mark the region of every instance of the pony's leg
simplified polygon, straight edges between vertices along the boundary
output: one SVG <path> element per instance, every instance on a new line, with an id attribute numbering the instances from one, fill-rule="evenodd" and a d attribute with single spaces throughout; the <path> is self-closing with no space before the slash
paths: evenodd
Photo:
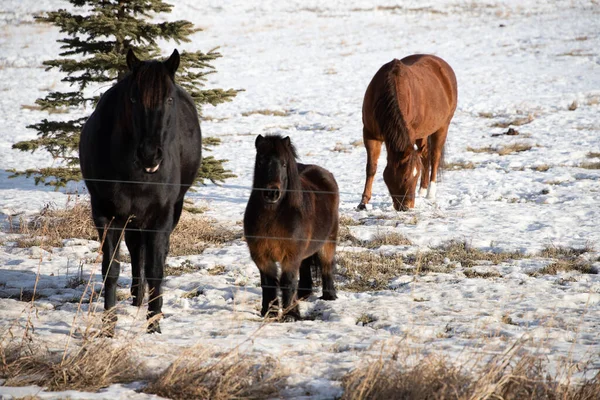
<path id="1" fill-rule="evenodd" d="M 335 237 L 332 241 L 328 241 L 321 249 L 318 253 L 318 258 L 321 265 L 322 275 L 322 287 L 323 293 L 320 299 L 327 300 L 333 300 L 337 299 L 336 291 L 334 285 L 333 275 L 334 269 L 334 259 L 336 247 Z"/>
<path id="2" fill-rule="evenodd" d="M 429 138 L 423 140 L 422 146 L 421 157 L 422 165 L 419 195 L 421 197 L 426 197 L 430 181 L 430 152 L 428 142 L 429 142 Z"/>
<path id="3" fill-rule="evenodd" d="M 313 285 L 311 268 L 314 262 L 315 254 L 303 260 L 300 267 L 299 276 L 299 281 L 297 293 L 298 299 L 303 299 L 308 297 L 312 294 L 313 290 L 312 291 Z"/>
<path id="4" fill-rule="evenodd" d="M 257 263 L 260 272 L 262 292 L 262 301 L 261 316 L 270 318 L 278 316 L 278 310 L 279 306 L 277 296 L 277 288 L 279 287 L 278 268 L 274 262 L 265 262 L 263 263 Z"/>
<path id="5" fill-rule="evenodd" d="M 430 143 L 431 159 L 431 178 L 429 188 L 427 195 L 427 199 L 435 199 L 436 195 L 436 190 L 437 174 L 441 159 L 448 131 L 448 125 L 447 125 L 435 132 L 431 137 Z"/>
<path id="6" fill-rule="evenodd" d="M 364 143 L 367 153 L 366 176 L 366 180 L 361 202 L 358 206 L 359 211 L 366 209 L 366 204 L 370 201 L 372 193 L 372 187 L 377 168 L 379 158 L 381 150 L 382 142 L 378 140 L 370 139 L 371 136 L 367 130 L 363 128 L 363 137 Z"/>
<path id="7" fill-rule="evenodd" d="M 162 293 L 162 283 L 164 272 L 164 266 L 169 246 L 169 240 L 170 232 L 167 228 L 163 228 L 168 230 L 161 231 L 159 228 L 157 232 L 146 232 L 145 259 L 145 271 L 149 289 L 149 300 L 147 318 L 150 322 L 147 328 L 147 333 L 161 333 L 160 325 L 158 320 L 162 314 L 162 306 L 163 302 Z M 172 223 L 167 224 L 170 227 Z"/>
<path id="8" fill-rule="evenodd" d="M 282 264 L 282 270 L 280 280 L 283 316 L 283 321 L 288 322 L 292 322 L 301 319 L 297 300 L 298 278 L 300 266 L 301 262 L 297 262 L 293 261 L 287 261 Z"/>
<path id="9" fill-rule="evenodd" d="M 132 271 L 132 277 L 131 294 L 133 298 L 132 303 L 133 306 L 140 307 L 143 302 L 145 294 L 145 281 L 144 260 L 145 252 L 144 233 L 140 231 L 127 231 L 125 234 L 125 241 L 131 257 Z"/>
<path id="10" fill-rule="evenodd" d="M 104 218 L 94 218 L 102 245 L 103 258 L 102 259 L 102 274 L 104 282 L 104 300 L 103 329 L 103 335 L 113 338 L 115 330 L 117 319 L 115 311 L 117 282 L 120 274 L 120 263 L 117 258 L 119 250 L 121 231 L 113 228 L 109 229 L 105 229 L 108 225 L 108 221 Z"/>

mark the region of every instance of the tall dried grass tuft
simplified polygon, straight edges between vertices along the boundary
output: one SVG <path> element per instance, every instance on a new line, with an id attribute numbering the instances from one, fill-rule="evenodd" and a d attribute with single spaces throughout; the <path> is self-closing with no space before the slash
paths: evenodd
<path id="1" fill-rule="evenodd" d="M 482 368 L 473 368 L 453 365 L 442 358 L 431 355 L 411 359 L 407 356 L 399 359 L 397 353 L 385 355 L 382 353 L 379 358 L 355 369 L 346 375 L 342 380 L 344 391 L 342 399 L 347 400 L 380 399 L 411 399 L 415 400 L 436 399 L 503 399 L 590 400 L 600 398 L 600 373 L 577 384 L 571 379 L 564 380 L 564 375 L 551 376 L 542 356 L 527 354 L 517 357 L 514 350 L 493 359 Z"/>
<path id="2" fill-rule="evenodd" d="M 197 349 L 191 349 L 184 352 L 146 388 L 145 392 L 176 400 L 195 398 L 221 400 L 236 398 L 262 398 L 277 397 L 280 388 L 286 378 L 277 362 L 269 356 L 265 359 L 254 359 L 247 356 L 242 357 L 235 354 L 228 354 L 215 362 L 207 361 L 209 354 Z"/>
<path id="3" fill-rule="evenodd" d="M 61 351 L 52 351 L 38 345 L 29 344 L 9 345 L 2 343 L 0 347 L 0 376 L 5 379 L 4 386 L 17 386 L 38 385 L 53 391 L 72 390 L 95 391 L 115 383 L 122 383 L 136 381 L 148 373 L 134 361 L 133 347 L 131 343 L 117 344 L 107 339 L 96 339 L 85 342 L 81 347 L 73 348 L 66 354 Z M 131 367 L 136 364 L 136 368 Z"/>
<path id="4" fill-rule="evenodd" d="M 17 242 L 17 247 L 30 247 L 36 245 L 48 249 L 55 247 L 62 247 L 65 239 L 79 238 L 89 240 L 97 240 L 98 234 L 91 221 L 91 211 L 89 203 L 85 202 L 76 201 L 74 205 L 67 205 L 64 209 L 59 209 L 51 205 L 47 205 L 36 215 L 29 221 L 20 220 L 18 227 L 10 226 L 11 232 L 23 235 Z"/>

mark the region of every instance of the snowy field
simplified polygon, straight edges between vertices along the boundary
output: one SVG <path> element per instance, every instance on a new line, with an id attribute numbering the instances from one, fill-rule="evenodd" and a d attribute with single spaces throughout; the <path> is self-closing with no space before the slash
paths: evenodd
<path id="1" fill-rule="evenodd" d="M 342 396 L 340 377 L 380 351 L 382 342 L 442 354 L 457 363 L 503 352 L 517 341 L 531 338 L 525 348 L 543 355 L 554 369 L 566 361 L 585 363 L 600 370 L 600 168 L 600 4 L 596 1 L 494 0 L 465 2 L 448 0 L 415 2 L 400 0 L 303 1 L 180 0 L 168 18 L 189 20 L 205 30 L 178 49 L 205 50 L 219 46 L 223 57 L 214 64 L 218 72 L 210 76 L 207 87 L 245 89 L 230 103 L 204 109 L 203 134 L 223 139 L 212 155 L 230 160 L 226 166 L 238 176 L 221 186 L 208 185 L 187 196 L 220 224 L 239 232 L 252 178 L 255 135 L 276 133 L 291 136 L 302 162 L 321 165 L 334 173 L 341 191 L 340 212 L 355 239 L 366 241 L 391 231 L 406 236 L 413 245 L 383 245 L 371 250 L 342 241 L 338 253 L 367 252 L 402 255 L 408 260 L 455 239 L 485 253 L 521 252 L 530 257 L 497 263 L 482 261 L 466 266 L 449 259 L 437 267 L 442 272 L 406 273 L 393 278 L 384 290 L 354 292 L 343 289 L 348 277 L 339 278 L 338 300 L 326 303 L 315 296 L 300 304 L 307 321 L 263 325 L 259 312 L 261 293 L 258 272 L 242 239 L 206 249 L 202 254 L 167 259 L 170 266 L 193 265 L 193 272 L 166 278 L 161 335 L 137 335 L 140 348 L 156 347 L 139 355 L 139 363 L 165 367 L 183 349 L 198 345 L 221 351 L 240 345 L 244 353 L 273 357 L 286 367 L 290 375 L 280 396 L 288 398 L 327 399 Z M 361 106 L 365 89 L 377 69 L 387 61 L 414 53 L 433 53 L 445 59 L 455 69 L 460 97 L 446 145 L 446 164 L 434 202 L 418 197 L 414 211 L 396 213 L 382 177 L 386 155 L 382 154 L 373 190 L 372 210 L 356 211 L 363 190 L 366 155 L 362 142 Z M 63 88 L 60 73 L 43 71 L 42 61 L 57 57 L 60 35 L 53 27 L 32 24 L 32 12 L 65 6 L 58 0 L 3 0 L 0 5 L 0 206 L 3 221 L 37 214 L 47 203 L 59 208 L 85 189 L 79 183 L 57 193 L 23 178 L 9 180 L 6 170 L 50 166 L 50 157 L 42 152 L 27 154 L 10 149 L 14 142 L 36 137 L 26 126 L 47 117 L 44 112 L 24 108 L 49 91 Z M 0 232 L 0 333 L 31 315 L 36 337 L 61 349 L 70 333 L 101 317 L 101 298 L 92 316 L 69 300 L 81 295 L 84 287 L 66 288 L 83 264 L 83 277 L 101 284 L 96 242 L 77 239 L 51 250 L 15 246 L 16 235 Z M 13 388 L 0 385 L 0 397 L 149 398 L 133 385 L 113 385 L 99 393 L 45 391 L 38 387 Z M 545 248 L 587 249 L 578 258 L 592 273 L 564 271 L 557 274 L 537 273 L 556 260 L 539 254 Z M 116 342 L 144 329 L 144 315 L 126 301 L 120 306 Z M 37 277 L 38 300 L 31 304 L 18 300 L 20 292 L 33 290 Z M 130 283 L 131 267 L 124 263 L 120 281 L 124 290 Z M 520 133 L 516 136 L 501 135 L 511 126 Z M 162 47 L 167 56 L 175 45 L 170 42 Z M 196 288 L 201 292 L 195 297 L 183 296 Z M 505 154 L 512 145 L 522 151 Z"/>

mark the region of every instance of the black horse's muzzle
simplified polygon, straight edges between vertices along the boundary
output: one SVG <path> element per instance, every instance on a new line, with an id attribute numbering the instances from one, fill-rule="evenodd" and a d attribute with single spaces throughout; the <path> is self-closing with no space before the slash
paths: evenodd
<path id="1" fill-rule="evenodd" d="M 150 150 L 150 152 L 144 145 L 138 149 L 136 162 L 135 164 L 143 169 L 145 173 L 150 174 L 156 173 L 159 169 L 163 160 L 163 153 L 161 148 L 157 147 L 154 151 Z"/>

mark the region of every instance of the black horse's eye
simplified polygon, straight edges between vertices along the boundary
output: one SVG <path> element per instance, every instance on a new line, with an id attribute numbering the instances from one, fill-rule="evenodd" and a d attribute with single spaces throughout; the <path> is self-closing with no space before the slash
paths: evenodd
<path id="1" fill-rule="evenodd" d="M 168 105 L 169 104 L 172 104 L 173 102 L 173 98 L 171 97 L 170 96 L 167 100 Z"/>
<path id="2" fill-rule="evenodd" d="M 283 168 L 286 168 L 287 167 L 287 163 L 285 162 L 283 162 L 282 165 Z"/>
<path id="3" fill-rule="evenodd" d="M 136 103 L 137 100 L 132 96 L 130 98 L 131 103 Z"/>

